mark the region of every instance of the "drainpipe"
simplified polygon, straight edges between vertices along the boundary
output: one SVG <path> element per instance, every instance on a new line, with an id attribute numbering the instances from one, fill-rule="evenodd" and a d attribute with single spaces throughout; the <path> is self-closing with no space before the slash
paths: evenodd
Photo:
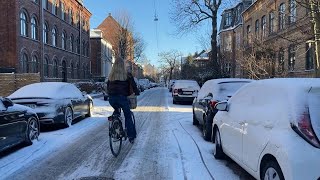
<path id="1" fill-rule="evenodd" d="M 42 32 L 38 34 L 41 36 L 39 38 L 41 46 L 40 55 L 41 53 L 40 68 L 40 81 L 43 82 L 44 80 L 44 66 L 43 68 L 44 62 L 44 41 L 43 36 L 44 36 L 43 32 L 44 20 L 44 14 L 43 1 L 39 1 L 40 5 L 40 14 L 41 20 L 38 22 L 41 22 L 39 26 L 39 30 Z"/>

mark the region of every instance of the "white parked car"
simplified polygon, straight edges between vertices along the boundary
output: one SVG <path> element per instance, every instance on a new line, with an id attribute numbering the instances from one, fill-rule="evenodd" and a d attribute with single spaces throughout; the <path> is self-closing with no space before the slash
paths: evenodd
<path id="1" fill-rule="evenodd" d="M 193 102 L 194 98 L 197 97 L 198 91 L 199 93 L 200 87 L 199 85 L 196 81 L 192 80 L 176 80 L 172 88 L 173 104 L 175 104 L 179 102 Z"/>
<path id="2" fill-rule="evenodd" d="M 217 104 L 216 107 L 219 111 L 214 118 L 213 123 L 213 136 L 215 143 L 214 157 L 221 158 L 226 154 L 257 179 L 285 179 L 292 180 L 311 179 L 315 180 L 320 178 L 320 140 L 320 79 L 302 79 L 297 78 L 293 79 L 274 79 L 255 81 L 243 87 L 228 100 Z"/>

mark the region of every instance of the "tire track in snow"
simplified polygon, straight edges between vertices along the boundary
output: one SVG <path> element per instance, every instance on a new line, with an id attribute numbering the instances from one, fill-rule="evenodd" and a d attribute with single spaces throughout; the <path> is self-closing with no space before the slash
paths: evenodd
<path id="1" fill-rule="evenodd" d="M 183 126 L 180 121 L 178 121 L 180 125 L 189 136 L 190 136 L 197 148 L 200 156 L 201 158 L 201 160 L 206 169 L 208 173 L 212 179 L 213 180 L 215 180 L 213 176 L 209 170 L 209 169 L 206 164 L 203 158 L 202 152 L 201 151 L 198 145 L 192 136 Z"/>
<path id="2" fill-rule="evenodd" d="M 187 179 L 186 171 L 184 165 L 185 167 L 183 160 L 182 161 L 183 155 L 182 150 L 179 142 L 173 130 L 172 131 L 172 132 L 178 145 L 179 150 L 180 154 L 180 161 L 182 165 L 183 172 L 184 178 L 184 180 L 188 180 Z"/>

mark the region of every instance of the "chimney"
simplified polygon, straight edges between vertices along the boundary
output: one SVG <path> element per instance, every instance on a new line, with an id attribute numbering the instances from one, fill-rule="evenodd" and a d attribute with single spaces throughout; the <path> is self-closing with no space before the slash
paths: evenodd
<path id="1" fill-rule="evenodd" d="M 112 16 L 110 12 L 109 15 L 110 16 Z"/>

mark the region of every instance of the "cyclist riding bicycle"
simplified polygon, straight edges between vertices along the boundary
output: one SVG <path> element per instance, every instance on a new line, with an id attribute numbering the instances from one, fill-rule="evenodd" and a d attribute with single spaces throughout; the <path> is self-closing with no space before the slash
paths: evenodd
<path id="1" fill-rule="evenodd" d="M 135 95 L 139 95 L 139 91 L 133 77 L 131 73 L 127 73 L 125 66 L 124 60 L 121 58 L 117 58 L 114 64 L 113 65 L 111 72 L 109 75 L 107 85 L 107 92 L 109 96 L 109 102 L 111 106 L 112 106 L 114 110 L 113 115 L 120 115 L 120 108 L 122 109 L 125 117 L 125 127 L 127 130 L 127 135 L 130 142 L 130 143 L 134 143 L 134 139 L 136 138 L 136 131 L 135 127 L 133 123 L 130 107 L 129 101 L 127 97 L 134 93 Z"/>

